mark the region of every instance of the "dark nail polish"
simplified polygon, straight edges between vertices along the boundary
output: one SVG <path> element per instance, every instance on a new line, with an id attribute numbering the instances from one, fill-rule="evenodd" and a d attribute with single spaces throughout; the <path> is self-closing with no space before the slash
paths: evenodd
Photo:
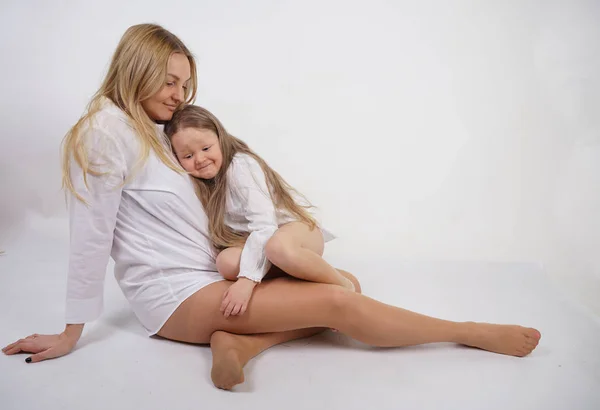
<path id="1" fill-rule="evenodd" d="M 32 361 L 31 357 L 29 357 L 25 359 L 26 364 L 27 363 L 30 363 Z"/>

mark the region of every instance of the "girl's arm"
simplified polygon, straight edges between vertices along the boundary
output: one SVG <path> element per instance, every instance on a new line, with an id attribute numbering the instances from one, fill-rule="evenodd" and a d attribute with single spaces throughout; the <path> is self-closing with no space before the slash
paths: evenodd
<path id="1" fill-rule="evenodd" d="M 245 243 L 241 256 L 239 277 L 244 277 L 259 283 L 268 271 L 271 265 L 265 254 L 265 247 L 268 241 L 278 229 L 278 225 L 276 209 L 270 196 L 265 176 L 259 164 L 251 157 L 244 155 L 235 158 L 231 171 L 229 182 L 234 186 L 234 190 L 238 193 L 245 209 L 245 215 L 250 233 Z"/>

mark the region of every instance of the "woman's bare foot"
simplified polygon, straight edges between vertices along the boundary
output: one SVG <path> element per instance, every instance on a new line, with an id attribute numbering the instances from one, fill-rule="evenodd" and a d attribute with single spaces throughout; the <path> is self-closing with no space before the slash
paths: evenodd
<path id="1" fill-rule="evenodd" d="M 465 324 L 467 330 L 460 343 L 469 346 L 497 353 L 521 357 L 528 355 L 536 348 L 541 338 L 541 334 L 538 330 L 514 325 L 500 325 L 494 324 L 469 322 Z"/>
<path id="2" fill-rule="evenodd" d="M 230 390 L 236 385 L 244 382 L 244 377 L 243 368 L 249 359 L 245 358 L 242 350 L 245 338 L 222 331 L 218 331 L 212 334 L 210 343 L 213 357 L 213 363 L 211 373 L 211 377 L 213 382 L 216 387 L 221 389 Z"/>
<path id="3" fill-rule="evenodd" d="M 244 382 L 244 377 L 243 368 L 251 359 L 265 350 L 278 344 L 312 336 L 325 330 L 321 328 L 306 328 L 282 332 L 246 335 L 241 335 L 233 334 L 222 331 L 215 332 L 211 337 L 211 348 L 213 356 L 213 365 L 211 374 L 212 380 L 215 386 L 222 389 L 230 390 L 236 385 Z"/>

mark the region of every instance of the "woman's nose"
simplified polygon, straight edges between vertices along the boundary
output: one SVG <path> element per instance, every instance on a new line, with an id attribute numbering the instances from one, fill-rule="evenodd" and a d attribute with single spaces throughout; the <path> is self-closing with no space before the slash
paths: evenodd
<path id="1" fill-rule="evenodd" d="M 178 87 L 173 93 L 172 98 L 176 103 L 181 103 L 184 99 L 185 92 L 183 88 L 182 87 Z"/>

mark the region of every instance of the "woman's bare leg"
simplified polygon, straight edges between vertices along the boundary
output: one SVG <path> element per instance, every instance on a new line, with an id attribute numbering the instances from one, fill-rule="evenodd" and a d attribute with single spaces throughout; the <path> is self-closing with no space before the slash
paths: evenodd
<path id="1" fill-rule="evenodd" d="M 244 382 L 243 368 L 251 359 L 270 347 L 293 340 L 309 337 L 321 332 L 325 328 L 308 328 L 288 331 L 250 335 L 239 335 L 221 331 L 217 331 L 211 335 L 210 343 L 213 356 L 213 364 L 211 372 L 212 381 L 216 387 L 228 390 L 240 383 Z M 353 282 L 357 292 L 361 292 L 360 283 L 353 275 L 340 269 L 340 273 Z M 285 274 L 275 269 L 270 275 L 279 277 Z"/>
<path id="2" fill-rule="evenodd" d="M 222 294 L 230 286 L 230 282 L 217 282 L 200 290 L 183 302 L 159 332 L 161 337 L 192 343 L 208 343 L 212 334 L 219 330 L 240 334 L 269 333 L 317 327 L 335 328 L 355 339 L 374 346 L 396 347 L 438 342 L 454 342 L 498 353 L 519 356 L 526 356 L 537 346 L 540 336 L 538 330 L 517 326 L 480 323 L 461 323 L 438 319 L 385 304 L 338 286 L 305 282 L 284 278 L 279 278 L 264 283 L 255 290 L 246 315 L 226 318 L 219 311 Z"/>
<path id="3" fill-rule="evenodd" d="M 338 285 L 353 289 L 352 282 L 348 280 L 322 258 L 324 247 L 324 239 L 320 228 L 311 229 L 307 224 L 300 222 L 291 222 L 280 227 L 268 242 L 265 248 L 266 257 L 276 266 L 291 276 L 308 281 Z"/>

